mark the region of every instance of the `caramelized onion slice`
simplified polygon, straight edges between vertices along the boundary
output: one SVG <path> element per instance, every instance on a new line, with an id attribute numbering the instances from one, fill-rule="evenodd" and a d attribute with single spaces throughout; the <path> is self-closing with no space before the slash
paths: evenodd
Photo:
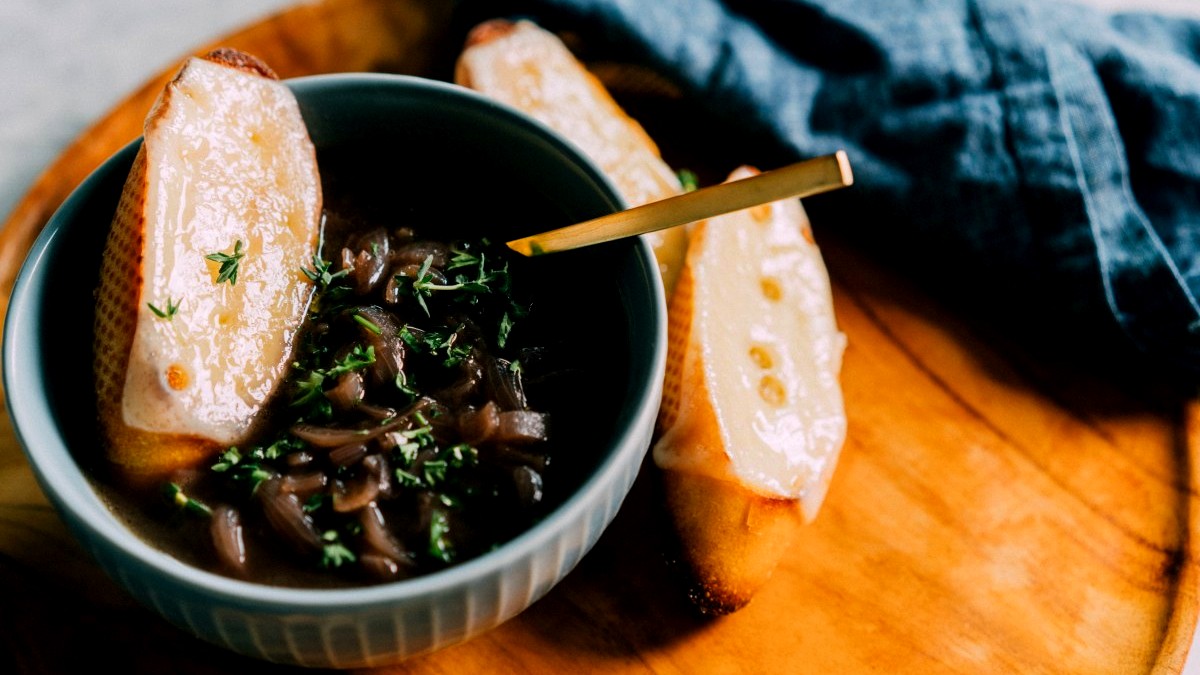
<path id="1" fill-rule="evenodd" d="M 317 448 L 335 448 L 356 443 L 363 443 L 385 432 L 376 430 L 385 428 L 383 426 L 375 428 L 361 429 L 348 429 L 328 427 L 323 427 L 307 423 L 301 423 L 292 426 L 290 431 L 293 435 Z"/>
<path id="2" fill-rule="evenodd" d="M 377 306 L 370 305 L 357 308 L 354 313 L 360 320 L 359 337 L 369 346 L 373 348 L 375 360 L 368 368 L 373 383 L 378 386 L 396 381 L 396 376 L 403 372 L 407 346 L 400 337 L 400 323 L 391 313 Z M 368 322 L 370 326 L 364 325 L 361 320 Z"/>
<path id="3" fill-rule="evenodd" d="M 271 526 L 285 541 L 301 552 L 307 554 L 320 551 L 322 547 L 321 538 L 309 516 L 305 513 L 297 496 L 282 491 L 282 480 L 278 475 L 264 481 L 259 485 L 258 493 L 264 515 Z"/>
<path id="4" fill-rule="evenodd" d="M 459 432 L 462 438 L 462 442 L 475 446 L 488 440 L 496 433 L 500 425 L 500 412 L 494 401 L 489 401 L 481 408 L 477 410 L 468 410 L 459 415 L 458 422 Z"/>
<path id="5" fill-rule="evenodd" d="M 220 505 L 213 509 L 210 527 L 210 534 L 216 555 L 222 566 L 239 577 L 246 577 L 247 567 L 247 557 L 240 515 L 236 509 L 226 505 Z"/>
<path id="6" fill-rule="evenodd" d="M 410 566 L 414 563 L 411 554 L 403 547 L 389 530 L 384 515 L 376 502 L 370 502 L 360 513 L 360 521 L 362 528 L 363 543 L 371 550 L 396 562 Z"/>
<path id="7" fill-rule="evenodd" d="M 486 398 L 495 401 L 501 410 L 521 410 L 528 407 L 519 371 L 514 370 L 509 361 L 488 356 L 481 356 L 484 382 L 484 390 Z"/>
<path id="8" fill-rule="evenodd" d="M 540 503 L 543 497 L 543 481 L 540 473 L 527 466 L 519 466 L 512 469 L 512 476 L 517 498 L 521 504 L 528 507 Z"/>
<path id="9" fill-rule="evenodd" d="M 525 444 L 548 440 L 548 416 L 540 412 L 525 410 L 501 412 L 498 416 L 498 427 L 494 438 L 500 443 Z"/>
<path id="10" fill-rule="evenodd" d="M 360 565 L 368 574 L 377 579 L 383 581 L 397 580 L 405 577 L 401 566 L 396 560 L 377 553 L 364 553 L 359 556 Z"/>
<path id="11" fill-rule="evenodd" d="M 367 455 L 368 447 L 365 443 L 351 443 L 331 450 L 329 454 L 329 459 L 331 463 L 338 467 L 347 467 L 357 463 Z"/>
<path id="12" fill-rule="evenodd" d="M 361 371 L 353 371 L 340 375 L 335 386 L 325 391 L 325 395 L 336 409 L 343 411 L 354 409 L 361 403 L 365 395 L 364 378 Z"/>
<path id="13" fill-rule="evenodd" d="M 307 501 L 311 496 L 324 490 L 328 484 L 328 475 L 319 471 L 310 471 L 302 473 L 289 473 L 281 478 L 280 491 L 286 494 L 294 494 L 302 503 Z"/>
<path id="14" fill-rule="evenodd" d="M 393 262 L 400 266 L 416 265 L 418 269 L 424 263 L 426 259 L 432 256 L 431 267 L 444 268 L 449 259 L 449 250 L 447 246 L 438 242 L 428 241 L 414 241 L 398 247 L 392 254 L 391 258 Z"/>
<path id="15" fill-rule="evenodd" d="M 317 448 L 334 448 L 354 443 L 367 443 L 389 432 L 398 430 L 409 425 L 413 416 L 417 413 L 428 409 L 436 403 L 428 397 L 422 397 L 388 422 L 371 427 L 361 428 L 347 428 L 324 427 L 308 423 L 297 423 L 290 428 L 290 433 Z"/>
<path id="16" fill-rule="evenodd" d="M 375 228 L 363 234 L 359 239 L 356 246 L 359 250 L 354 259 L 353 268 L 350 276 L 356 291 L 359 295 L 367 295 L 378 286 L 388 268 L 390 260 L 389 239 L 386 231 L 382 228 Z"/>
<path id="17" fill-rule="evenodd" d="M 352 513 L 364 508 L 378 498 L 387 481 L 386 468 L 378 456 L 372 455 L 362 459 L 360 472 L 346 481 L 334 480 L 332 508 L 339 513 Z"/>

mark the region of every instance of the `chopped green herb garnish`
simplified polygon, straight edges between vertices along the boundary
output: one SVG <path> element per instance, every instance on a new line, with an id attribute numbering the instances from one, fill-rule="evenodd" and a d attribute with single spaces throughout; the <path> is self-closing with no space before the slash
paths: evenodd
<path id="1" fill-rule="evenodd" d="M 400 332 L 400 338 L 411 348 L 419 353 L 424 353 L 434 356 L 444 356 L 442 365 L 446 367 L 453 367 L 470 357 L 472 350 L 471 344 L 459 344 L 460 333 L 456 330 L 449 332 L 432 330 L 424 331 L 419 338 L 405 325 Z"/>
<path id="2" fill-rule="evenodd" d="M 236 284 L 240 262 L 245 254 L 242 250 L 243 242 L 240 239 L 236 240 L 232 254 L 228 254 L 221 252 L 216 252 L 205 256 L 207 260 L 216 262 L 220 265 L 216 282 L 218 284 L 228 281 L 232 285 Z"/>
<path id="3" fill-rule="evenodd" d="M 302 508 L 307 513 L 312 513 L 321 509 L 331 502 L 332 498 L 330 495 L 321 493 L 311 495 Z"/>
<path id="4" fill-rule="evenodd" d="M 415 475 L 403 469 L 396 468 L 395 473 L 396 477 L 401 486 L 408 487 L 416 487 L 421 485 L 421 479 Z"/>
<path id="5" fill-rule="evenodd" d="M 176 301 L 168 297 L 165 310 L 159 308 L 152 303 L 147 303 L 148 308 L 158 317 L 169 320 L 174 317 L 180 307 L 182 300 Z"/>
<path id="6" fill-rule="evenodd" d="M 322 260 L 315 256 L 313 257 L 313 269 L 303 268 L 300 269 L 305 275 L 317 285 L 318 290 L 325 291 L 336 281 L 347 276 L 349 270 L 345 269 L 335 272 L 331 272 L 332 266 L 331 262 Z"/>
<path id="7" fill-rule="evenodd" d="M 409 377 L 402 369 L 396 375 L 394 383 L 397 389 L 408 396 L 410 399 L 414 399 L 420 395 L 420 392 L 411 385 L 409 381 Z"/>
<path id="8" fill-rule="evenodd" d="M 447 264 L 439 267 L 431 254 L 386 285 L 373 283 L 367 294 L 353 282 L 345 251 L 332 264 L 314 255 L 311 268 L 300 267 L 315 291 L 286 383 L 285 408 L 272 411 L 280 425 L 271 435 L 253 440 L 262 445 L 227 448 L 210 462 L 221 500 L 241 512 L 259 507 L 254 491 L 267 480 L 299 498 L 304 518 L 320 538 L 308 566 L 361 574 L 363 513 L 344 513 L 334 496 L 366 479 L 375 480 L 375 471 L 388 470 L 390 487 L 378 497 L 396 501 L 378 505 L 408 559 L 420 573 L 493 548 L 509 534 L 506 523 L 494 528 L 488 512 L 513 498 L 505 471 L 493 472 L 490 441 L 481 441 L 482 450 L 460 441 L 468 434 L 458 426 L 459 405 L 478 406 L 477 395 L 461 393 L 462 383 L 494 366 L 514 381 L 521 373 L 521 364 L 512 358 L 518 349 L 539 350 L 537 345 L 527 345 L 524 321 L 532 305 L 519 303 L 510 292 L 511 277 L 504 249 L 476 240 L 450 245 Z M 220 265 L 217 282 L 235 284 L 248 244 L 238 239 L 230 252 L 212 254 L 206 258 Z M 383 247 L 352 238 L 344 246 L 355 256 L 387 255 Z M 186 495 L 172 494 L 169 499 L 184 509 L 207 513 L 207 507 Z M 164 309 L 150 305 L 155 314 L 168 319 L 182 303 L 170 297 Z M 427 530 L 413 532 L 414 508 L 426 509 Z M 328 441 L 304 441 L 315 427 L 329 430 Z M 341 444 L 346 451 L 333 455 L 329 444 Z M 398 246 L 407 246 L 410 235 L 400 235 Z M 375 365 L 387 355 L 388 369 Z M 358 406 L 346 396 L 358 396 Z"/>
<path id="9" fill-rule="evenodd" d="M 424 482 L 429 485 L 434 485 L 445 480 L 448 466 L 446 460 L 437 459 L 426 461 L 422 467 Z"/>
<path id="10" fill-rule="evenodd" d="M 501 348 L 505 347 L 510 333 L 513 326 L 513 319 L 507 311 L 502 314 L 499 324 L 497 339 L 497 346 Z"/>
<path id="11" fill-rule="evenodd" d="M 212 465 L 211 470 L 218 472 L 225 472 L 237 465 L 242 459 L 240 451 L 235 445 L 228 448 L 225 452 L 220 455 L 220 461 Z"/>
<path id="12" fill-rule="evenodd" d="M 323 546 L 323 552 L 321 564 L 324 568 L 339 567 L 343 564 L 355 562 L 357 558 L 345 545 L 341 543 L 339 533 L 335 530 L 328 530 L 322 536 Z"/>
<path id="13" fill-rule="evenodd" d="M 454 283 L 441 284 L 435 283 L 433 275 L 430 271 L 433 260 L 432 254 L 426 257 L 411 285 L 412 293 L 427 315 L 431 313 L 425 300 L 435 292 L 463 291 L 468 302 L 474 303 L 478 300 L 476 295 L 495 292 L 507 293 L 510 282 L 510 277 L 507 265 L 488 270 L 486 256 L 482 253 L 477 256 L 464 252 L 459 252 L 452 261 L 453 265 L 447 265 L 447 270 L 478 266 L 478 271 L 474 278 L 461 274 L 456 275 Z"/>
<path id="14" fill-rule="evenodd" d="M 296 407 L 312 404 L 324 400 L 324 384 L 327 379 L 334 380 L 344 374 L 365 368 L 375 362 L 374 346 L 364 347 L 360 344 L 356 344 L 350 352 L 327 369 L 318 368 L 310 370 L 300 379 L 296 380 L 297 392 L 290 405 Z M 294 362 L 293 367 L 301 371 L 305 368 L 298 362 Z"/>
<path id="15" fill-rule="evenodd" d="M 695 191 L 699 186 L 698 176 L 693 172 L 683 168 L 676 173 L 685 193 Z"/>
<path id="16" fill-rule="evenodd" d="M 262 482 L 274 475 L 272 471 L 263 467 L 261 463 L 267 459 L 267 451 L 262 448 L 253 448 L 248 454 L 243 454 L 236 446 L 232 446 L 220 455 L 218 462 L 210 467 L 214 472 L 230 474 L 233 481 L 247 483 L 250 487 L 250 492 L 254 493 Z"/>
<path id="17" fill-rule="evenodd" d="M 352 316 L 355 321 L 377 335 L 382 335 L 382 329 L 377 325 L 359 314 L 355 313 Z"/>
<path id="18" fill-rule="evenodd" d="M 448 515 L 440 509 L 434 509 L 432 513 L 430 526 L 429 553 L 432 557 L 445 563 L 451 563 L 454 558 L 453 548 L 448 538 L 450 528 Z"/>
<path id="19" fill-rule="evenodd" d="M 178 484 L 171 482 L 166 484 L 165 489 L 166 496 L 171 503 L 182 510 L 199 515 L 208 516 L 212 515 L 211 509 L 206 505 L 188 496 Z"/>
<path id="20" fill-rule="evenodd" d="M 473 447 L 464 443 L 459 443 L 448 448 L 440 455 L 447 461 L 451 467 L 458 468 L 463 466 L 475 464 L 478 459 L 478 451 Z"/>
<path id="21" fill-rule="evenodd" d="M 481 258 L 465 250 L 455 248 L 451 250 L 455 253 L 448 261 L 445 269 L 449 271 L 460 268 L 473 266 L 481 264 Z"/>
<path id="22" fill-rule="evenodd" d="M 436 442 L 432 434 L 432 428 L 419 412 L 413 416 L 422 426 L 406 430 L 400 432 L 402 436 L 418 443 L 422 446 L 434 444 Z"/>
<path id="23" fill-rule="evenodd" d="M 344 374 L 365 368 L 375 362 L 374 346 L 368 346 L 364 349 L 361 345 L 356 344 L 353 348 L 351 352 L 342 359 L 336 362 L 333 367 L 327 371 L 327 377 L 334 378 L 338 377 Z"/>

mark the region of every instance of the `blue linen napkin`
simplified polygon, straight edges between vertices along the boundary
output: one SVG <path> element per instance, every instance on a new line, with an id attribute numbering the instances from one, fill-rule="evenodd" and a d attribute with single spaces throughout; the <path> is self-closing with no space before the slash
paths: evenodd
<path id="1" fill-rule="evenodd" d="M 1200 371 L 1200 21 L 1143 14 L 1114 15 L 1062 2 L 1031 0 L 534 0 L 503 5 L 552 28 L 571 29 L 634 61 L 643 61 L 682 86 L 714 123 L 775 145 L 791 159 L 847 149 L 857 177 L 853 188 L 809 201 L 818 228 L 833 228 L 978 312 L 1032 335 L 1090 340 L 1118 350 L 1101 353 L 1119 359 L 1138 352 L 1194 378 Z"/>

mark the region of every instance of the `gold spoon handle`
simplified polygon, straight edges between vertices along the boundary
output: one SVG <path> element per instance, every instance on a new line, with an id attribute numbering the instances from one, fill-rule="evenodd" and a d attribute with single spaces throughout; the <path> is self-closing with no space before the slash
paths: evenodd
<path id="1" fill-rule="evenodd" d="M 808 196 L 852 185 L 853 177 L 848 158 L 844 150 L 835 153 L 803 161 L 743 179 L 705 188 L 614 213 L 573 225 L 507 242 L 508 247 L 526 256 L 558 252 L 668 228 L 743 209 L 788 198 Z"/>

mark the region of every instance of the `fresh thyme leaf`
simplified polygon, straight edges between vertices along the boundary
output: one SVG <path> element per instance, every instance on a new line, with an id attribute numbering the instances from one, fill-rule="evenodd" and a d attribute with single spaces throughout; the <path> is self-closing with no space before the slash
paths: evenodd
<path id="1" fill-rule="evenodd" d="M 311 496 L 302 507 L 306 513 L 312 513 L 319 510 L 331 502 L 332 498 L 331 495 L 320 493 L 316 493 Z"/>
<path id="2" fill-rule="evenodd" d="M 332 567 L 335 568 L 339 567 L 343 564 L 355 562 L 357 558 L 340 540 L 340 536 L 336 530 L 328 530 L 322 536 L 323 544 L 322 567 L 328 568 Z"/>
<path id="3" fill-rule="evenodd" d="M 245 254 L 242 250 L 243 241 L 236 239 L 232 255 L 221 252 L 216 252 L 205 256 L 207 260 L 216 262 L 220 265 L 216 282 L 218 284 L 228 281 L 232 285 L 236 284 L 240 262 Z"/>
<path id="4" fill-rule="evenodd" d="M 397 468 L 394 472 L 400 485 L 406 487 L 416 487 L 421 485 L 421 479 L 417 476 L 403 469 Z"/>
<path id="5" fill-rule="evenodd" d="M 237 465 L 242 459 L 241 454 L 236 446 L 232 446 L 220 455 L 220 461 L 212 466 L 210 469 L 216 472 L 225 472 Z"/>
<path id="6" fill-rule="evenodd" d="M 359 314 L 355 313 L 352 316 L 355 321 L 377 335 L 382 335 L 382 330 L 378 325 L 367 319 Z"/>
<path id="7" fill-rule="evenodd" d="M 265 448 L 263 452 L 265 458 L 273 460 L 284 456 L 293 451 L 299 450 L 305 447 L 305 443 L 289 435 L 278 439 Z"/>
<path id="8" fill-rule="evenodd" d="M 454 550 L 448 538 L 450 528 L 449 519 L 446 513 L 439 509 L 433 509 L 431 519 L 428 552 L 432 557 L 445 563 L 451 563 L 454 558 Z"/>
<path id="9" fill-rule="evenodd" d="M 210 467 L 213 472 L 227 474 L 233 482 L 249 484 L 249 491 L 252 495 L 264 480 L 271 478 L 274 474 L 270 469 L 262 466 L 262 462 L 267 461 L 269 449 L 265 450 L 260 447 L 252 448 L 249 453 L 242 453 L 236 446 L 232 446 L 219 456 L 219 461 Z"/>
<path id="10" fill-rule="evenodd" d="M 448 466 L 446 460 L 437 459 L 426 461 L 422 466 L 423 477 L 426 484 L 434 485 L 445 480 Z"/>
<path id="11" fill-rule="evenodd" d="M 693 172 L 687 169 L 683 169 L 676 172 L 685 193 L 695 191 L 699 186 L 698 176 Z"/>
<path id="12" fill-rule="evenodd" d="M 424 342 L 422 338 L 415 334 L 408 324 L 404 324 L 399 331 L 399 337 L 408 347 L 419 350 L 423 346 Z"/>
<path id="13" fill-rule="evenodd" d="M 469 251 L 457 248 L 452 248 L 454 255 L 448 262 L 445 269 L 452 270 L 464 267 L 468 267 L 480 264 L 480 258 Z"/>
<path id="14" fill-rule="evenodd" d="M 420 395 L 419 391 L 412 386 L 409 381 L 409 376 L 401 369 L 397 374 L 394 382 L 397 390 L 408 396 L 409 398 L 414 400 Z"/>
<path id="15" fill-rule="evenodd" d="M 463 252 L 456 255 L 452 260 L 453 265 L 447 265 L 447 269 L 453 269 L 478 266 L 478 270 L 474 278 L 461 274 L 456 275 L 454 283 L 442 284 L 434 283 L 434 277 L 430 272 L 433 256 L 428 256 L 413 279 L 411 285 L 412 294 L 429 317 L 430 313 L 426 300 L 435 292 L 463 291 L 467 293 L 457 298 L 474 304 L 479 300 L 476 296 L 491 293 L 508 293 L 510 278 L 507 263 L 499 268 L 488 270 L 486 255 L 481 253 L 477 256 Z"/>
<path id="16" fill-rule="evenodd" d="M 182 510 L 199 515 L 208 516 L 212 515 L 211 508 L 201 502 L 190 497 L 185 493 L 181 486 L 173 482 L 169 482 L 163 487 L 168 500 L 174 505 Z"/>
<path id="17" fill-rule="evenodd" d="M 473 447 L 465 443 L 461 443 L 452 446 L 443 451 L 442 456 L 449 464 L 452 468 L 459 468 L 477 463 L 478 459 L 478 451 Z"/>
<path id="18" fill-rule="evenodd" d="M 432 265 L 434 255 L 430 254 L 424 260 L 412 284 L 412 288 L 415 296 L 418 302 L 425 312 L 427 316 L 431 315 L 428 306 L 425 301 L 425 297 L 429 295 L 432 277 L 429 271 Z"/>
<path id="19" fill-rule="evenodd" d="M 320 291 L 324 291 L 330 287 L 336 281 L 348 275 L 349 269 L 344 269 L 335 273 L 331 272 L 332 266 L 332 262 L 322 260 L 315 256 L 313 256 L 313 269 L 301 268 L 302 272 L 311 280 L 315 283 Z"/>
<path id="20" fill-rule="evenodd" d="M 432 426 L 422 419 L 417 420 L 424 425 L 399 432 L 403 437 L 409 440 L 414 441 L 421 446 L 426 446 L 434 444 L 435 440 L 432 433 Z"/>
<path id="21" fill-rule="evenodd" d="M 158 317 L 169 320 L 175 316 L 181 305 L 182 299 L 177 302 L 168 297 L 165 310 L 159 308 L 152 303 L 147 303 L 148 308 Z"/>
<path id="22" fill-rule="evenodd" d="M 346 373 L 362 369 L 374 363 L 376 359 L 373 346 L 364 347 L 357 343 L 347 355 L 327 369 L 315 368 L 308 370 L 304 376 L 295 380 L 296 392 L 290 406 L 297 407 L 318 404 L 324 402 L 324 384 L 327 379 L 333 380 Z M 294 362 L 293 367 L 300 370 L 305 370 L 304 366 L 298 362 Z"/>
<path id="23" fill-rule="evenodd" d="M 326 377 L 332 378 L 336 378 L 346 373 L 362 369 L 374 363 L 376 359 L 373 346 L 368 346 L 364 349 L 361 344 L 356 344 L 348 355 L 336 363 L 326 373 Z"/>
<path id="24" fill-rule="evenodd" d="M 506 310 L 502 315 L 499 323 L 497 339 L 497 346 L 501 348 L 505 347 L 514 323 L 513 319 Z"/>
<path id="25" fill-rule="evenodd" d="M 469 345 L 452 345 L 447 348 L 446 357 L 443 361 L 443 366 L 449 368 L 456 366 L 468 358 L 472 352 L 472 347 Z"/>
<path id="26" fill-rule="evenodd" d="M 325 377 L 324 372 L 317 370 L 307 372 L 303 379 L 296 379 L 297 394 L 291 403 L 292 406 L 297 407 L 308 405 L 318 400 L 323 397 L 323 385 Z M 294 367 L 301 367 L 297 362 Z"/>

